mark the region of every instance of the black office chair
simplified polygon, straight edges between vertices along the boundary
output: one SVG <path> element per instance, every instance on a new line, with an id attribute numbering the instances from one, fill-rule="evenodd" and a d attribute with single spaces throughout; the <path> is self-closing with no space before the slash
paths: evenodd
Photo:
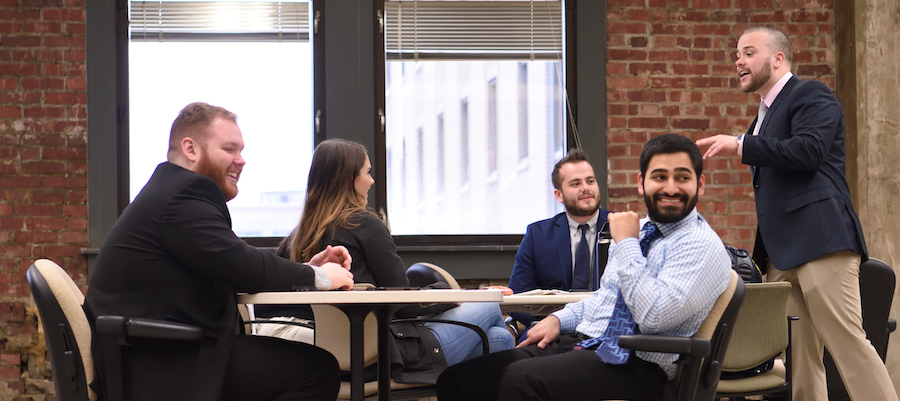
<path id="1" fill-rule="evenodd" d="M 88 386 L 94 379 L 94 366 L 91 351 L 91 330 L 83 307 L 84 297 L 79 288 L 62 268 L 50 260 L 40 259 L 28 268 L 26 275 L 29 286 L 38 309 L 38 315 L 45 333 L 45 339 L 52 369 L 57 401 L 78 401 L 97 400 L 97 394 Z M 183 324 L 148 319 L 126 318 L 119 316 L 99 316 L 96 329 L 100 333 L 105 365 L 117 367 L 106 370 L 106 376 L 99 381 L 103 384 L 104 400 L 115 401 L 124 401 L 123 382 L 121 364 L 121 346 L 127 346 L 129 337 L 195 341 L 201 339 L 202 331 L 199 327 Z"/>
<path id="2" fill-rule="evenodd" d="M 459 289 L 460 287 L 457 281 L 450 273 L 435 264 L 424 262 L 418 262 L 410 266 L 406 273 L 408 279 L 411 287 L 417 287 L 421 288 L 436 283 L 441 283 L 446 284 L 447 288 L 455 289 Z"/>
<path id="3" fill-rule="evenodd" d="M 890 333 L 896 330 L 896 320 L 889 317 L 895 286 L 895 275 L 893 269 L 881 260 L 871 258 L 860 265 L 860 291 L 862 308 L 863 326 L 868 338 L 883 361 L 886 359 L 888 343 Z M 826 350 L 824 358 L 827 379 L 828 395 L 830 401 L 851 401 L 843 382 L 831 356 Z"/>
<path id="4" fill-rule="evenodd" d="M 715 399 L 717 385 L 722 368 L 722 364 L 740 308 L 744 299 L 745 287 L 737 273 L 732 271 L 732 276 L 728 287 L 719 297 L 710 313 L 695 335 L 691 337 L 675 337 L 647 334 L 631 335 L 619 337 L 619 345 L 627 349 L 679 354 L 680 358 L 675 362 L 681 366 L 676 378 L 669 382 L 664 400 L 691 401 L 711 401 Z"/>

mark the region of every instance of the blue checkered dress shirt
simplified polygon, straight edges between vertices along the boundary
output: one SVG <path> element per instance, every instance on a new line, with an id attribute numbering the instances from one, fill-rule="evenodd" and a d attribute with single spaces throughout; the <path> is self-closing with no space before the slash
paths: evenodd
<path id="1" fill-rule="evenodd" d="M 576 331 L 588 336 L 595 337 L 604 334 L 620 289 L 642 334 L 657 334 L 688 337 L 694 334 L 708 314 L 717 298 L 725 289 L 730 278 L 731 261 L 720 238 L 695 208 L 688 216 L 677 222 L 665 224 L 657 223 L 664 236 L 654 242 L 646 258 L 642 255 L 638 238 L 631 237 L 610 245 L 608 263 L 600 283 L 600 288 L 591 296 L 579 302 L 567 304 L 562 310 L 552 313 L 561 321 L 561 332 Z M 644 360 L 656 363 L 662 367 L 670 379 L 674 377 L 677 355 L 639 351 L 634 354 Z M 640 221 L 641 227 L 649 219 L 645 218 Z"/>

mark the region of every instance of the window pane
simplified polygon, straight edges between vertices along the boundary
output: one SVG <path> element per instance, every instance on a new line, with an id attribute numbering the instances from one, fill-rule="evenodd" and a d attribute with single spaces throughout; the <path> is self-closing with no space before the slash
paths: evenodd
<path id="1" fill-rule="evenodd" d="M 386 142 L 388 158 L 387 175 L 388 209 L 392 233 L 396 235 L 461 234 L 522 234 L 529 223 L 552 216 L 563 209 L 553 198 L 550 172 L 556 160 L 562 157 L 562 94 L 559 61 L 511 61 L 390 61 L 386 63 L 386 105 L 387 119 Z"/>
<path id="2" fill-rule="evenodd" d="M 226 108 L 236 113 L 246 146 L 243 155 L 247 162 L 239 183 L 240 194 L 229 203 L 234 231 L 241 237 L 274 236 L 287 236 L 299 219 L 313 146 L 311 115 L 312 84 L 311 71 L 311 46 L 309 42 L 243 42 L 239 43 L 205 42 L 132 42 L 129 49 L 130 97 L 130 191 L 133 199 L 149 178 L 157 164 L 166 160 L 169 130 L 172 122 L 181 108 L 194 101 L 202 101 Z"/>

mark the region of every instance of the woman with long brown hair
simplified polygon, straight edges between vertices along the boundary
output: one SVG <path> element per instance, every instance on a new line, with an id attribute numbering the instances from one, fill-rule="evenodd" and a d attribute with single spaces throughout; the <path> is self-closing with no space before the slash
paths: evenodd
<path id="1" fill-rule="evenodd" d="M 352 256 L 351 270 L 355 283 L 368 283 L 382 287 L 409 287 L 409 282 L 405 273 L 406 269 L 397 253 L 393 240 L 387 227 L 377 216 L 366 208 L 368 192 L 374 181 L 370 174 L 371 164 L 363 144 L 339 139 L 330 139 L 319 144 L 314 152 L 309 174 L 306 199 L 300 222 L 291 235 L 283 240 L 278 252 L 295 260 L 305 260 L 330 245 L 344 245 Z M 413 323 L 394 323 L 391 330 L 395 333 L 414 333 L 394 336 L 404 368 L 394 370 L 393 378 L 400 382 L 433 383 L 444 367 L 481 355 L 481 340 L 472 330 L 454 325 L 428 322 L 424 326 Z M 515 342 L 506 327 L 498 305 L 490 303 L 467 303 L 460 305 L 439 305 L 436 312 L 434 308 L 422 309 L 417 306 L 404 308 L 396 315 L 404 317 L 442 312 L 435 318 L 467 322 L 480 326 L 489 337 L 491 352 L 512 348 Z M 293 313 L 298 317 L 312 319 L 310 313 Z M 271 311 L 263 311 L 270 316 L 278 316 Z"/>

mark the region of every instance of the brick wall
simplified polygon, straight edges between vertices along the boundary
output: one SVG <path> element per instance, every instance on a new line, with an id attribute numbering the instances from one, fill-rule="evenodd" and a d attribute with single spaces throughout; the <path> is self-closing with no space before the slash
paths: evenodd
<path id="1" fill-rule="evenodd" d="M 685 135 L 695 140 L 716 134 L 743 134 L 757 113 L 759 96 L 741 92 L 733 62 L 737 39 L 745 28 L 755 25 L 769 25 L 782 30 L 790 37 L 794 51 L 793 72 L 803 79 L 819 79 L 834 88 L 833 4 L 832 0 L 608 0 L 607 66 L 610 187 L 610 208 L 615 211 L 633 210 L 645 213 L 643 201 L 636 191 L 639 157 L 642 146 L 650 137 L 668 132 Z M 698 208 L 726 243 L 752 250 L 755 233 L 756 219 L 749 169 L 736 157 L 716 157 L 705 161 L 706 190 Z"/>
<path id="2" fill-rule="evenodd" d="M 52 385 L 43 337 L 36 322 L 36 312 L 25 278 L 25 270 L 38 257 L 51 258 L 62 266 L 84 287 L 86 280 L 86 260 L 79 254 L 87 239 L 86 85 L 85 68 L 85 13 L 83 0 L 0 0 L 0 400 L 35 400 L 54 399 L 45 395 Z"/>
<path id="3" fill-rule="evenodd" d="M 0 400 L 50 400 L 49 364 L 23 273 L 36 257 L 49 257 L 62 265 L 82 287 L 86 282 L 86 262 L 78 250 L 86 245 L 86 143 L 85 21 L 84 0 L 0 0 Z M 608 0 L 608 84 L 610 207 L 614 210 L 645 210 L 635 188 L 641 146 L 650 136 L 673 131 L 695 139 L 718 133 L 736 134 L 745 131 L 756 112 L 757 98 L 739 91 L 732 59 L 737 37 L 746 26 L 771 23 L 790 34 L 795 50 L 794 72 L 804 78 L 820 79 L 834 87 L 833 5 L 831 0 Z M 706 162 L 707 190 L 700 209 L 726 242 L 751 249 L 756 217 L 748 171 L 737 158 L 716 158 Z"/>

